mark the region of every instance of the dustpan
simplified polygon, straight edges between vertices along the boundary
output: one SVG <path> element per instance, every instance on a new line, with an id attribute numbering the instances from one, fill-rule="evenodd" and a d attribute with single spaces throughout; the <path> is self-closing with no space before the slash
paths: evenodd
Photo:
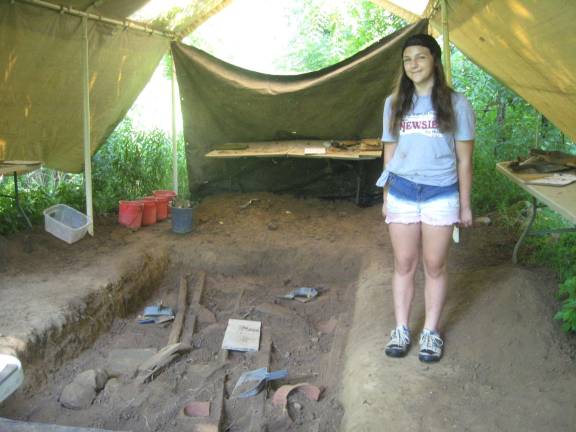
<path id="1" fill-rule="evenodd" d="M 248 398 L 257 395 L 264 388 L 268 381 L 286 378 L 288 374 L 288 370 L 280 370 L 269 373 L 267 368 L 261 368 L 255 370 L 244 372 L 238 380 L 232 392 L 231 399 L 242 398 Z"/>

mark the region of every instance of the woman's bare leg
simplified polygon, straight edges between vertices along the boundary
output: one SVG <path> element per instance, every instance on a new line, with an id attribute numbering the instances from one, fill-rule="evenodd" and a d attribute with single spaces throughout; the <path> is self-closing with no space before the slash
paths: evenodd
<path id="1" fill-rule="evenodd" d="M 390 223 L 389 226 L 389 231 L 394 253 L 394 263 L 393 286 L 394 306 L 396 322 L 397 326 L 408 326 L 411 305 L 414 295 L 414 277 L 419 257 L 419 250 L 421 234 L 421 224 L 417 223 L 411 224 Z"/>
<path id="2" fill-rule="evenodd" d="M 453 226 L 437 226 L 422 224 L 422 243 L 425 278 L 425 304 L 426 314 L 424 327 L 430 330 L 437 331 L 438 324 L 445 301 L 447 288 L 447 257 L 451 242 Z"/>

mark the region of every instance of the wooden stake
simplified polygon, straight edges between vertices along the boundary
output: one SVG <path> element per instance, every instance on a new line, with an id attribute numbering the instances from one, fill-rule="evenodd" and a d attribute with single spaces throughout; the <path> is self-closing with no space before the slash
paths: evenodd
<path id="1" fill-rule="evenodd" d="M 178 343 L 166 346 L 139 366 L 139 374 L 136 381 L 141 384 L 149 382 L 153 379 L 165 369 L 179 356 L 183 353 L 191 350 L 191 346 L 183 343 Z"/>
<path id="2" fill-rule="evenodd" d="M 200 304 L 205 284 L 206 276 L 206 272 L 204 271 L 199 271 L 195 286 L 193 293 L 192 301 L 192 305 Z"/>
<path id="3" fill-rule="evenodd" d="M 172 345 L 179 342 L 185 318 L 187 307 L 187 275 L 183 275 L 180 279 L 180 284 L 178 297 L 177 310 L 176 316 L 169 336 L 168 345 Z"/>
<path id="4" fill-rule="evenodd" d="M 206 271 L 199 271 L 195 280 L 195 285 L 192 291 L 192 298 L 190 306 L 191 311 L 192 311 L 188 324 L 184 329 L 183 333 L 182 338 L 185 342 L 192 344 L 192 339 L 195 329 L 197 318 L 198 311 L 204 288 L 205 284 L 206 276 Z"/>

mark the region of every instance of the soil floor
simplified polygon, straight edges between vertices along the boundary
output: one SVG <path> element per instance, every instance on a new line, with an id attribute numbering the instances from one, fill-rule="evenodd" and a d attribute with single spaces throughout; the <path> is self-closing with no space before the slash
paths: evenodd
<path id="1" fill-rule="evenodd" d="M 387 359 L 383 350 L 394 322 L 391 285 L 393 266 L 391 244 L 378 206 L 362 209 L 350 203 L 299 199 L 290 196 L 266 194 L 230 194 L 207 198 L 195 211 L 194 231 L 183 236 L 171 233 L 169 220 L 134 232 L 117 225 L 113 217 L 97 220 L 95 234 L 70 246 L 38 229 L 0 240 L 0 351 L 16 353 L 25 365 L 26 385 L 0 406 L 0 417 L 20 421 L 119 431 L 369 431 L 576 431 L 576 339 L 563 333 L 553 316 L 558 307 L 557 283 L 550 271 L 509 264 L 515 238 L 496 226 L 480 225 L 461 233 L 462 241 L 451 248 L 449 293 L 441 325 L 446 344 L 443 361 L 430 365 L 418 362 L 416 342 L 405 359 Z M 175 323 L 138 324 L 138 317 L 146 305 L 162 304 L 177 309 L 182 277 L 187 281 L 189 302 L 180 339 L 185 349 L 151 377 L 136 368 L 143 360 L 129 359 L 127 350 L 148 349 L 148 357 L 168 344 Z M 59 402 L 63 390 L 80 372 L 92 369 L 106 370 L 109 379 L 85 409 L 67 409 Z M 221 350 L 223 335 L 230 318 L 262 322 L 260 350 L 254 353 Z M 244 399 L 234 397 L 234 387 L 241 373 L 261 367 L 288 371 L 287 378 L 269 382 L 258 396 Z M 276 391 L 285 384 L 309 383 L 321 389 L 319 401 L 309 399 L 304 392 L 291 392 L 285 408 L 271 403 Z M 420 269 L 410 324 L 415 342 L 424 321 L 423 273 Z M 316 288 L 320 295 L 306 303 L 280 297 L 300 287 Z M 194 401 L 211 402 L 209 416 L 196 418 L 185 415 L 184 406 Z M 123 358 L 123 370 L 110 366 L 118 357 Z"/>

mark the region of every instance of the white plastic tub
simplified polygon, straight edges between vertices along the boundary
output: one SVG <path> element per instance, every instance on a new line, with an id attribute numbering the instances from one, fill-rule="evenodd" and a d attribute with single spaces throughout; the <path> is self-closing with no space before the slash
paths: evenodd
<path id="1" fill-rule="evenodd" d="M 45 230 L 60 239 L 70 244 L 74 243 L 84 237 L 90 224 L 90 219 L 82 213 L 64 204 L 57 204 L 43 211 L 45 222 Z"/>
<path id="2" fill-rule="evenodd" d="M 5 354 L 0 354 L 0 403 L 6 399 L 15 391 L 19 388 L 23 381 L 24 377 L 22 367 L 20 361 L 15 357 Z"/>

